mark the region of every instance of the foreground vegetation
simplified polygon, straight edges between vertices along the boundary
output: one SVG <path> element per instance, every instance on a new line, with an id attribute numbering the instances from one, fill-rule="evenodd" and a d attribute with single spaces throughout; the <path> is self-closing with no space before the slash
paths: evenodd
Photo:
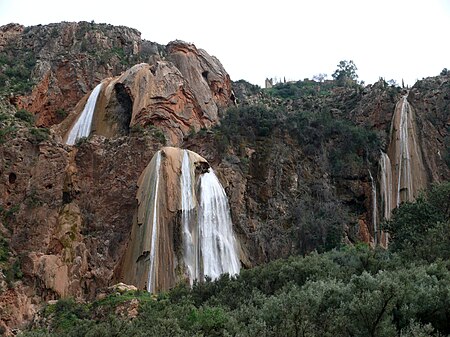
<path id="1" fill-rule="evenodd" d="M 385 226 L 396 229 L 391 231 L 395 241 L 392 250 L 372 249 L 365 245 L 348 246 L 321 254 L 313 253 L 303 257 L 296 256 L 249 270 L 244 270 L 234 279 L 225 274 L 218 280 L 195 284 L 192 288 L 182 283 L 171 291 L 154 296 L 143 292 L 112 294 L 105 298 L 88 304 L 81 304 L 67 299 L 48 306 L 43 310 L 39 328 L 26 332 L 23 336 L 381 336 L 442 336 L 450 333 L 450 263 L 448 251 L 443 246 L 450 247 L 450 222 L 448 217 L 450 208 L 450 182 L 437 186 L 413 203 L 405 203 L 394 212 L 393 219 Z M 139 313 L 135 316 L 125 313 L 133 307 L 133 301 L 139 303 Z M 414 215 L 414 223 L 407 217 L 406 213 Z M 412 243 L 417 249 L 408 249 Z M 419 224 L 426 225 L 426 231 Z M 426 246 L 427 254 L 422 255 Z M 418 241 L 411 241 L 413 236 Z"/>

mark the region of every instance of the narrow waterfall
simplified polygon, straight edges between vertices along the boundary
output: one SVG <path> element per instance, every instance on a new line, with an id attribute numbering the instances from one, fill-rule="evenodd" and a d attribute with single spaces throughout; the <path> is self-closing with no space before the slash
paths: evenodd
<path id="1" fill-rule="evenodd" d="M 392 183 L 393 187 L 392 202 L 393 207 L 398 207 L 401 202 L 412 201 L 417 197 L 419 191 L 426 186 L 426 177 L 420 149 L 417 140 L 414 112 L 407 99 L 406 95 L 397 103 L 392 121 L 390 142 L 388 150 L 388 154 L 392 165 Z"/>
<path id="2" fill-rule="evenodd" d="M 392 173 L 391 162 L 389 156 L 385 153 L 381 151 L 380 163 L 379 161 L 380 167 L 380 187 L 381 201 L 383 213 L 383 217 L 385 220 L 389 220 L 391 215 L 392 209 Z"/>
<path id="3" fill-rule="evenodd" d="M 198 244 L 199 237 L 198 232 L 198 226 L 196 225 L 195 198 L 194 188 L 195 182 L 195 175 L 193 171 L 193 167 L 190 160 L 188 150 L 183 150 L 182 166 L 180 179 L 181 189 L 182 230 L 183 234 L 184 262 L 186 266 L 187 272 L 191 286 L 195 279 L 200 279 L 199 259 Z"/>
<path id="4" fill-rule="evenodd" d="M 203 266 L 203 275 L 215 279 L 223 273 L 228 273 L 232 275 L 238 274 L 240 269 L 239 259 L 236 252 L 236 245 L 232 229 L 232 225 L 228 200 L 224 190 L 211 167 L 208 172 L 203 174 L 200 179 L 200 201 L 199 218 L 198 222 L 201 239 L 201 251 Z"/>
<path id="5" fill-rule="evenodd" d="M 98 96 L 101 90 L 102 82 L 94 88 L 89 97 L 85 105 L 83 110 L 79 116 L 76 122 L 72 127 L 68 135 L 67 139 L 66 144 L 70 145 L 74 145 L 79 138 L 88 137 L 91 131 L 93 117 L 97 101 Z"/>
<path id="6" fill-rule="evenodd" d="M 403 190 L 405 194 L 403 199 L 406 201 L 412 201 L 412 186 L 411 167 L 410 163 L 411 159 L 410 154 L 410 147 L 408 133 L 408 120 L 409 104 L 406 96 L 404 96 L 402 102 L 400 117 L 399 132 L 400 146 L 399 161 L 398 165 L 397 178 L 397 188 L 396 207 L 400 204 L 400 194 Z"/>
<path id="7" fill-rule="evenodd" d="M 373 230 L 374 240 L 374 244 L 377 245 L 378 241 L 378 227 L 377 206 L 377 193 L 375 180 L 374 180 L 370 170 L 369 171 L 369 176 L 371 181 L 372 197 L 372 220 Z"/>
<path id="8" fill-rule="evenodd" d="M 122 262 L 120 277 L 124 282 L 153 293 L 173 287 L 179 282 L 188 282 L 192 285 L 195 279 L 201 281 L 207 276 L 214 279 L 225 273 L 232 275 L 239 274 L 240 264 L 237 242 L 234 237 L 228 200 L 223 188 L 206 160 L 194 152 L 171 147 L 165 147 L 156 153 L 139 178 L 136 198 L 138 206 L 132 229 L 129 243 Z"/>
<path id="9" fill-rule="evenodd" d="M 153 197 L 154 198 L 150 198 L 151 205 L 148 205 L 148 209 L 152 212 L 152 224 L 150 252 L 149 256 L 150 258 L 149 262 L 150 264 L 148 276 L 147 289 L 148 292 L 154 292 L 155 288 L 155 281 L 156 277 L 155 273 L 156 255 L 156 247 L 158 235 L 158 197 L 160 176 L 161 162 L 161 151 L 158 151 L 156 155 L 155 172 L 155 178 L 152 185 Z"/>

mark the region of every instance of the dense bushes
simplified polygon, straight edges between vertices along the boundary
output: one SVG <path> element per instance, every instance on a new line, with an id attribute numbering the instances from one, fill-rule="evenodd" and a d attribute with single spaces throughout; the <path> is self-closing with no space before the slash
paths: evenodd
<path id="1" fill-rule="evenodd" d="M 379 248 L 373 249 L 365 245 L 347 246 L 321 254 L 313 253 L 303 257 L 295 256 L 243 271 L 233 279 L 224 274 L 217 280 L 197 283 L 191 288 L 183 283 L 168 292 L 153 296 L 144 292 L 113 294 L 101 300 L 88 304 L 77 303 L 72 300 L 63 300 L 44 309 L 41 329 L 25 332 L 24 336 L 227 336 L 438 336 L 450 334 L 450 272 L 448 222 L 450 207 L 450 182 L 432 187 L 431 191 L 413 203 L 401 204 L 389 224 L 393 240 L 393 252 Z M 139 314 L 133 320 L 120 312 L 129 307 L 133 299 L 140 301 Z M 427 246 L 425 261 L 412 252 L 411 242 L 419 252 Z M 445 231 L 440 231 L 442 222 L 448 226 Z M 428 241 L 432 237 L 435 241 Z"/>
<path id="2" fill-rule="evenodd" d="M 237 147 L 242 143 L 254 142 L 258 140 L 268 141 L 274 133 L 279 135 L 288 134 L 296 140 L 306 154 L 310 156 L 320 156 L 325 153 L 330 164 L 331 173 L 335 175 L 347 175 L 360 169 L 365 161 L 372 157 L 378 152 L 380 141 L 376 132 L 354 124 L 346 119 L 332 116 L 329 107 L 308 111 L 299 108 L 289 113 L 280 107 L 272 108 L 261 105 L 245 105 L 229 109 L 222 120 L 221 125 L 215 128 L 215 132 L 218 145 L 222 153 L 229 145 Z"/>
<path id="3" fill-rule="evenodd" d="M 25 336 L 98 336 L 124 335 L 143 336 L 354 336 L 381 336 L 410 335 L 411 331 L 425 333 L 430 337 L 435 330 L 447 335 L 450 331 L 450 323 L 446 318 L 450 311 L 450 265 L 443 261 L 424 265 L 409 263 L 386 251 L 369 249 L 366 245 L 320 254 L 315 253 L 305 257 L 292 257 L 286 260 L 275 261 L 265 266 L 243 271 L 236 279 L 230 279 L 226 274 L 215 282 L 198 283 L 191 289 L 183 284 L 166 293 L 159 294 L 155 300 L 145 293 L 135 294 L 141 302 L 139 314 L 134 320 L 114 315 L 120 302 L 103 300 L 92 304 L 78 304 L 72 301 L 62 300 L 55 306 L 47 307 L 45 312 L 51 333 L 43 330 L 25 333 Z M 127 306 L 130 293 L 112 296 L 125 296 L 122 305 Z"/>
<path id="4" fill-rule="evenodd" d="M 439 258 L 446 259 L 450 259 L 450 182 L 446 182 L 439 185 L 435 185 L 426 193 L 418 197 L 415 202 L 405 203 L 393 211 L 392 219 L 384 225 L 394 240 L 390 249 L 398 252 L 412 260 L 421 259 L 428 261 L 433 261 Z"/>
<path id="5" fill-rule="evenodd" d="M 31 74 L 36 62 L 36 58 L 30 50 L 26 50 L 21 53 L 17 53 L 16 49 L 12 46 L 7 44 L 0 55 L 0 94 L 8 95 L 12 92 L 18 94 L 23 94 L 28 92 L 31 90 L 33 83 L 31 79 Z"/>
<path id="6" fill-rule="evenodd" d="M 331 172 L 335 175 L 345 175 L 360 168 L 364 161 L 368 159 L 371 152 L 375 152 L 379 147 L 379 139 L 375 132 L 353 124 L 347 120 L 333 117 L 327 110 L 319 112 L 313 112 L 297 111 L 290 115 L 287 122 L 287 128 L 292 136 L 296 138 L 298 142 L 305 150 L 308 155 L 318 155 L 323 152 L 326 152 L 330 163 Z"/>

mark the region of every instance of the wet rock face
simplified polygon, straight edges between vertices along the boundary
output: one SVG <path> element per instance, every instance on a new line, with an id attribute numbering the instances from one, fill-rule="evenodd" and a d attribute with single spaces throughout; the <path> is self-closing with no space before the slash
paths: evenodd
<path id="1" fill-rule="evenodd" d="M 163 132 L 169 145 L 180 146 L 185 136 L 194 131 L 198 131 L 202 128 L 209 128 L 219 123 L 219 111 L 233 103 L 228 97 L 231 93 L 228 76 L 211 57 L 204 52 L 197 52 L 194 46 L 183 44 L 189 47 L 192 55 L 178 60 L 179 69 L 172 62 L 164 61 L 157 61 L 152 64 L 143 63 L 135 65 L 119 76 L 104 81 L 97 103 L 93 122 L 92 133 L 109 137 L 127 135 L 130 129 L 138 127 L 156 127 Z M 57 128 L 66 134 L 83 108 L 86 98 L 78 103 L 74 112 Z M 215 79 L 208 82 L 201 75 L 202 71 L 212 75 L 207 76 Z M 190 73 L 182 74 L 182 69 L 190 69 Z M 177 46 L 183 46 L 180 41 Z"/>

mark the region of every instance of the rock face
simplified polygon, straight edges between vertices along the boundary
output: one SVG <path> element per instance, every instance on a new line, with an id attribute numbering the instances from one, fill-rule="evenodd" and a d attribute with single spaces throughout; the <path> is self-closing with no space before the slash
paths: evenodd
<path id="1" fill-rule="evenodd" d="M 169 145 L 179 145 L 185 136 L 202 128 L 209 128 L 219 122 L 219 110 L 228 106 L 232 103 L 231 81 L 223 68 L 218 61 L 202 50 L 197 50 L 195 46 L 179 42 L 169 44 L 167 59 L 172 61 L 156 61 L 152 64 L 143 63 L 133 66 L 118 77 L 104 80 L 95 113 L 92 127 L 93 133 L 109 137 L 128 134 L 130 128 L 154 126 L 163 131 L 167 138 Z M 66 130 L 69 122 L 73 125 L 75 118 L 81 111 L 86 101 L 85 97 L 76 108 L 76 113 L 71 116 L 63 124 L 62 130 Z"/>
<path id="2" fill-rule="evenodd" d="M 218 60 L 192 45 L 179 41 L 172 42 L 166 47 L 142 40 L 138 31 L 130 28 L 84 22 L 27 27 L 13 24 L 0 27 L 0 51 L 8 62 L 3 74 L 0 68 L 0 92 L 8 93 L 17 91 L 10 99 L 18 107 L 36 114 L 36 125 L 47 127 L 63 121 L 68 114 L 76 110 L 64 123 L 63 134 L 83 108 L 89 92 L 102 80 L 107 84 L 103 90 L 93 128 L 94 133 L 107 136 L 128 134 L 130 128 L 139 125 L 143 127 L 153 125 L 164 132 L 170 144 L 178 145 L 189 132 L 211 127 L 219 122 L 219 111 L 231 105 L 234 101 L 230 78 Z M 14 63 L 22 67 L 20 74 L 8 80 L 7 75 L 14 72 Z M 138 63 L 147 62 L 146 66 Z"/>
<path id="3" fill-rule="evenodd" d="M 104 78 L 119 74 L 128 67 L 130 62 L 144 56 L 140 54 L 142 42 L 138 31 L 130 28 L 84 22 L 76 23 L 65 23 L 42 25 L 24 28 L 16 25 L 2 26 L 2 40 L 6 40 L 5 44 L 0 44 L 0 52 L 14 59 L 20 64 L 22 55 L 26 55 L 30 59 L 24 64 L 30 76 L 30 84 L 34 84 L 31 93 L 25 92 L 14 98 L 15 105 L 37 115 L 37 126 L 47 126 L 60 122 L 82 97 L 86 95 L 98 82 Z"/>
<path id="4" fill-rule="evenodd" d="M 376 181 L 379 157 L 370 157 L 359 167 L 334 174 L 326 155 L 339 141 L 333 132 L 324 144 L 300 144 L 297 138 L 274 123 L 270 135 L 246 136 L 224 145 L 219 132 L 201 130 L 221 122 L 221 109 L 234 102 L 229 78 L 218 61 L 192 45 L 176 41 L 165 47 L 140 39 L 140 34 L 132 29 L 83 22 L 31 27 L 8 25 L 0 28 L 0 53 L 4 62 L 0 68 L 0 91 L 9 101 L 0 101 L 0 240 L 5 240 L 9 247 L 6 261 L 0 261 L 0 326 L 17 327 L 29 320 L 44 301 L 68 297 L 84 300 L 91 299 L 129 275 L 127 269 L 134 269 L 135 283 L 139 288 L 145 287 L 148 265 L 137 266 L 136 260 L 148 250 L 148 241 L 134 246 L 135 238 L 132 234 L 144 220 L 136 196 L 145 197 L 141 175 L 154 155 L 165 144 L 157 131 L 163 130 L 168 142 L 196 152 L 214 168 L 229 198 L 234 231 L 239 242 L 239 256 L 243 266 L 248 267 L 293 254 L 305 254 L 318 247 L 325 250 L 330 243 L 365 241 L 374 242 L 373 217 L 385 218 L 379 180 L 374 194 L 368 170 Z M 256 88 L 239 82 L 239 95 L 243 106 L 248 102 L 281 103 L 288 112 L 281 119 L 300 109 L 311 112 L 326 111 L 333 118 L 344 119 L 378 132 L 382 143 L 373 151 L 387 153 L 390 145 L 390 128 L 396 105 L 407 92 L 380 82 L 364 88 L 335 88 L 326 95 L 287 100 L 268 98 Z M 449 129 L 450 89 L 448 75 L 421 80 L 409 91 L 407 99 L 415 115 L 417 142 L 421 155 L 427 184 L 450 179 Z M 104 83 L 96 104 L 91 137 L 75 146 L 65 146 L 62 139 L 84 107 L 91 90 L 100 82 Z M 187 275 L 177 248 L 182 246 L 177 240 L 183 233 L 163 233 L 167 239 L 158 248 L 165 261 L 156 268 L 174 268 L 158 281 L 161 288 L 169 287 Z M 168 188 L 165 221 L 180 229 L 181 220 L 178 187 Z M 41 130 L 13 116 L 21 106 L 34 113 L 38 125 L 53 126 L 46 140 L 37 136 Z M 168 161 L 164 179 L 174 182 L 179 178 L 179 155 L 172 155 Z M 323 125 L 312 125 L 307 119 L 306 131 L 322 131 Z M 326 223 L 346 225 L 346 238 L 341 238 L 342 227 L 326 227 Z M 343 210 L 356 215 L 348 218 Z M 186 138 L 191 131 L 201 131 Z"/>
<path id="5" fill-rule="evenodd" d="M 20 284 L 10 290 L 4 289 L 0 292 L 0 310 L 4 309 L 0 316 L 4 323 L 11 327 L 31 318 L 37 303 L 62 297 L 93 298 L 97 290 L 113 284 L 114 271 L 123 255 L 130 232 L 135 208 L 136 182 L 140 173 L 160 144 L 152 136 L 122 138 L 105 144 L 102 139 L 96 138 L 78 148 L 67 147 L 53 141 L 37 144 L 30 141 L 24 130 L 13 138 L 0 147 L 0 154 L 2 169 L 0 177 L 0 189 L 2 212 L 0 231 L 8 240 L 11 257 L 20 267 L 22 274 Z"/>

